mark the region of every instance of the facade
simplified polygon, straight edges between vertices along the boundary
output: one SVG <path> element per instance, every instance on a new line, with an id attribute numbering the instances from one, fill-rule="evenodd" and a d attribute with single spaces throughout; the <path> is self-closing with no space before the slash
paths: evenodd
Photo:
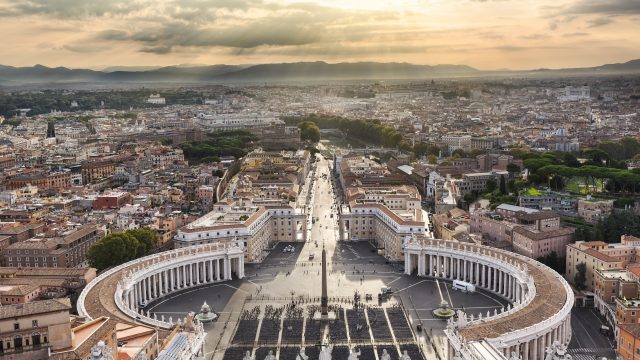
<path id="1" fill-rule="evenodd" d="M 624 324 L 620 326 L 617 347 L 617 353 L 620 360 L 636 360 L 640 359 L 640 324 Z"/>
<path id="2" fill-rule="evenodd" d="M 70 329 L 69 312 L 71 305 L 69 299 L 53 299 L 16 305 L 8 305 L 0 307 L 0 354 L 3 359 L 48 359 L 48 349 L 55 351 L 70 347 L 72 342 Z"/>
<path id="3" fill-rule="evenodd" d="M 285 124 L 282 120 L 278 119 L 278 115 L 271 113 L 241 113 L 213 114 L 199 113 L 194 120 L 194 124 L 216 131 L 246 129 L 254 129 L 258 127 L 268 127 L 279 124 Z"/>
<path id="4" fill-rule="evenodd" d="M 93 209 L 97 210 L 102 209 L 118 209 L 123 206 L 132 202 L 132 197 L 130 193 L 126 192 L 110 192 L 97 196 L 93 204 Z"/>
<path id="5" fill-rule="evenodd" d="M 340 239 L 352 241 L 361 240 L 367 240 L 375 243 L 378 249 L 387 259 L 395 261 L 401 260 L 403 256 L 403 244 L 407 237 L 416 234 L 424 235 L 428 231 L 426 221 L 426 213 L 421 209 L 420 196 L 415 186 L 402 186 L 400 187 L 377 187 L 349 188 L 347 195 L 348 204 L 343 206 L 339 215 L 339 223 Z"/>
<path id="6" fill-rule="evenodd" d="M 179 229 L 174 239 L 174 243 L 177 248 L 188 246 L 204 244 L 227 244 L 240 242 L 244 245 L 245 258 L 246 262 L 260 262 L 266 255 L 265 251 L 280 241 L 306 241 L 306 217 L 300 210 L 290 206 L 256 206 L 250 204 L 243 206 L 231 200 L 227 200 L 214 205 L 214 210 L 191 223 Z"/>
<path id="7" fill-rule="evenodd" d="M 579 199 L 577 205 L 578 215 L 588 222 L 593 224 L 604 218 L 608 216 L 612 213 L 614 205 L 614 200 L 607 200 L 595 201 L 585 200 Z"/>
<path id="8" fill-rule="evenodd" d="M 65 189 L 71 186 L 71 172 L 35 172 L 37 173 L 24 174 L 9 178 L 6 181 L 6 188 L 10 190 L 15 190 L 27 187 L 28 186 L 36 186 L 40 191 L 45 190 L 56 190 Z"/>
<path id="9" fill-rule="evenodd" d="M 115 162 L 109 161 L 87 161 L 82 163 L 81 167 L 82 181 L 83 184 L 89 184 L 95 181 L 104 179 L 110 177 L 115 174 L 116 167 Z"/>
<path id="10" fill-rule="evenodd" d="M 551 191 L 545 191 L 535 194 L 521 193 L 518 198 L 518 205 L 523 207 L 540 210 L 547 209 L 555 211 L 563 215 L 575 216 L 578 202 L 579 201 L 569 195 Z"/>
<path id="11" fill-rule="evenodd" d="M 576 266 L 581 263 L 586 264 L 586 290 L 593 291 L 595 284 L 595 273 L 597 269 L 608 270 L 618 270 L 623 269 L 630 263 L 636 261 L 636 248 L 623 243 L 615 244 L 608 244 L 601 241 L 597 241 L 585 242 L 581 241 L 573 244 L 568 244 L 566 252 L 566 270 L 565 277 L 569 282 L 573 283 L 576 272 Z"/>
<path id="12" fill-rule="evenodd" d="M 497 187 L 501 177 L 504 177 L 506 182 L 508 179 L 510 174 L 506 171 L 490 171 L 492 172 L 480 173 L 469 173 L 463 174 L 462 179 L 455 181 L 456 192 L 461 196 L 473 191 L 482 192 L 486 191 L 488 182 L 493 180 Z"/>
<path id="13" fill-rule="evenodd" d="M 34 238 L 21 242 L 15 243 L 7 247 L 2 255 L 4 259 L 4 264 L 9 267 L 79 267 L 86 266 L 86 254 L 92 244 L 101 239 L 104 235 L 104 231 L 100 230 L 94 225 L 86 225 L 78 228 L 69 230 L 54 237 L 42 238 Z"/>

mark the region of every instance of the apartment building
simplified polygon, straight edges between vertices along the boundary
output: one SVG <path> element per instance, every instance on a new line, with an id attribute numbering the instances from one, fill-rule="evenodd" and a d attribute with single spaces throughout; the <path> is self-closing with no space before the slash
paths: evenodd
<path id="1" fill-rule="evenodd" d="M 47 359 L 49 350 L 55 351 L 67 348 L 72 345 L 71 332 L 71 324 L 69 320 L 70 300 L 66 298 L 31 302 L 22 304 L 0 306 L 0 356 L 15 359 Z"/>
<path id="2" fill-rule="evenodd" d="M 66 230 L 57 233 L 51 237 L 38 237 L 12 244 L 5 249 L 2 255 L 4 259 L 4 264 L 9 267 L 79 267 L 86 266 L 86 254 L 91 245 L 103 237 L 105 233 L 94 225 L 86 225 Z"/>
<path id="3" fill-rule="evenodd" d="M 565 277 L 567 281 L 573 284 L 575 275 L 577 271 L 576 266 L 581 263 L 585 263 L 586 267 L 586 280 L 585 285 L 587 291 L 594 291 L 596 283 L 595 276 L 596 270 L 624 270 L 628 264 L 636 262 L 636 247 L 623 242 L 615 244 L 610 244 L 600 241 L 594 241 L 588 242 L 580 241 L 566 246 L 566 270 Z"/>
<path id="4" fill-rule="evenodd" d="M 590 223 L 596 223 L 600 220 L 608 216 L 612 213 L 614 206 L 614 200 L 601 200 L 599 201 L 578 199 L 577 208 L 578 215 L 586 221 Z"/>
<path id="5" fill-rule="evenodd" d="M 345 240 L 365 240 L 373 242 L 377 247 L 380 254 L 384 255 L 387 259 L 395 261 L 402 259 L 403 255 L 403 244 L 407 239 L 415 234 L 423 235 L 428 231 L 426 213 L 421 208 L 419 191 L 413 186 L 404 186 L 394 187 L 352 187 L 347 190 L 347 204 L 342 207 L 339 217 L 340 239 Z"/>

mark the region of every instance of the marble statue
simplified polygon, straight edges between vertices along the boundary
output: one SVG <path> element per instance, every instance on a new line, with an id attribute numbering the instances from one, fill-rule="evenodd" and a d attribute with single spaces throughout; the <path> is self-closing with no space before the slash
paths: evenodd
<path id="1" fill-rule="evenodd" d="M 306 354 L 305 349 L 304 347 L 300 349 L 300 353 L 297 355 L 296 360 L 308 360 L 309 358 Z"/>
<path id="2" fill-rule="evenodd" d="M 358 360 L 360 355 L 361 355 L 361 351 L 357 351 L 357 353 L 354 347 L 353 349 L 350 349 L 348 360 Z"/>
<path id="3" fill-rule="evenodd" d="M 401 355 L 400 360 L 411 360 L 411 359 L 408 354 L 407 351 L 408 350 L 404 350 L 403 354 Z"/>
<path id="4" fill-rule="evenodd" d="M 332 354 L 333 345 L 324 345 L 319 355 L 319 360 L 330 360 L 332 359 L 331 352 Z"/>
<path id="5" fill-rule="evenodd" d="M 242 360 L 253 360 L 251 356 L 251 353 L 248 349 L 245 354 L 245 355 Z"/>
<path id="6" fill-rule="evenodd" d="M 274 355 L 272 350 L 269 350 L 269 352 L 267 356 L 266 356 L 264 360 L 276 360 L 276 359 L 275 355 Z"/>
<path id="7" fill-rule="evenodd" d="M 380 360 L 391 360 L 391 358 L 390 353 L 389 355 L 386 349 L 383 349 L 383 352 L 380 358 Z"/>

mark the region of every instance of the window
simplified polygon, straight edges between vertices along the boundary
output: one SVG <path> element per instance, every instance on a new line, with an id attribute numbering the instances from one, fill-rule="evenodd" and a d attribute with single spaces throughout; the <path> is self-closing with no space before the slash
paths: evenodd
<path id="1" fill-rule="evenodd" d="M 38 327 L 38 320 L 32 320 L 32 327 Z"/>
<path id="2" fill-rule="evenodd" d="M 14 323 L 14 330 L 19 330 L 20 328 L 20 324 L 18 323 Z"/>

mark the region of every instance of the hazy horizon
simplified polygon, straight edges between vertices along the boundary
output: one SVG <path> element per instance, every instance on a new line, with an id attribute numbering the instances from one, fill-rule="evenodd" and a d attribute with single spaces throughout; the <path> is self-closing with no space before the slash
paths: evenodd
<path id="1" fill-rule="evenodd" d="M 123 66 L 146 66 L 157 67 L 181 64 L 253 64 L 322 61 L 330 63 L 353 62 L 403 62 L 428 65 L 445 64 L 467 65 L 480 70 L 590 67 L 610 63 L 619 63 L 640 58 L 640 38 L 628 35 L 640 32 L 640 0 L 568 0 L 564 1 L 470 0 L 451 1 L 439 0 L 411 0 L 368 2 L 361 0 L 312 0 L 304 2 L 253 0 L 39 0 L 0 0 L 0 28 L 4 36 L 1 65 L 30 66 L 37 64 L 54 67 L 102 69 Z"/>

